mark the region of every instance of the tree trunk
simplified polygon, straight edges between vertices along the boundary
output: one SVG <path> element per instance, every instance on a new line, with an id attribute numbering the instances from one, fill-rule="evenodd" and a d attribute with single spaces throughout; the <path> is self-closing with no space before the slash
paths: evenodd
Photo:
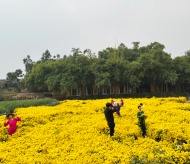
<path id="1" fill-rule="evenodd" d="M 154 83 L 151 83 L 150 86 L 151 93 L 155 93 L 155 90 Z"/>
<path id="2" fill-rule="evenodd" d="M 165 92 L 164 91 L 163 88 L 164 90 L 163 84 L 161 84 L 161 93 Z"/>
<path id="3" fill-rule="evenodd" d="M 66 98 L 70 96 L 71 96 L 71 90 L 67 90 L 66 93 Z"/>
<path id="4" fill-rule="evenodd" d="M 156 93 L 160 93 L 160 90 L 159 85 L 155 85 L 156 91 Z"/>
<path id="5" fill-rule="evenodd" d="M 177 85 L 177 93 L 181 93 L 181 84 L 179 82 Z"/>
<path id="6" fill-rule="evenodd" d="M 182 87 L 184 93 L 185 91 L 185 84 L 182 84 Z"/>
<path id="7" fill-rule="evenodd" d="M 168 83 L 165 84 L 166 88 L 166 93 L 168 93 Z"/>
<path id="8" fill-rule="evenodd" d="M 95 95 L 98 95 L 98 87 L 93 86 L 93 95 L 95 98 Z"/>
<path id="9" fill-rule="evenodd" d="M 133 93 L 136 94 L 136 90 L 137 90 L 135 85 L 134 87 L 133 85 Z"/>
<path id="10" fill-rule="evenodd" d="M 117 96 L 118 96 L 119 92 L 119 84 L 116 82 L 114 86 L 114 95 Z"/>
<path id="11" fill-rule="evenodd" d="M 85 86 L 81 86 L 81 97 L 84 98 L 86 97 L 86 87 Z"/>

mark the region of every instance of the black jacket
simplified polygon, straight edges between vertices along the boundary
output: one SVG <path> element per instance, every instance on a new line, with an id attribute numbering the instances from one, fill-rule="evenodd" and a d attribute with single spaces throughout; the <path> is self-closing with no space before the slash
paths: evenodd
<path id="1" fill-rule="evenodd" d="M 112 109 L 114 110 L 108 108 L 107 107 L 104 111 L 105 116 L 108 123 L 114 123 L 114 118 L 113 113 L 116 112 L 116 109 Z"/>

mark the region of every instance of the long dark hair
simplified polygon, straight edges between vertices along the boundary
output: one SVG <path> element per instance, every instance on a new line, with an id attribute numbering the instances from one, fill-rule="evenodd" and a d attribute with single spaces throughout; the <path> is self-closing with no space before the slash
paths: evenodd
<path id="1" fill-rule="evenodd" d="M 9 119 L 9 117 L 11 114 L 14 119 L 15 115 L 16 114 L 10 113 L 6 115 L 6 118 Z"/>

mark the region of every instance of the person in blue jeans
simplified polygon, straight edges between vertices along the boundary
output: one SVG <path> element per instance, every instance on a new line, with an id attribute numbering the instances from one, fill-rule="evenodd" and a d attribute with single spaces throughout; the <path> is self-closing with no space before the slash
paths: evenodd
<path id="1" fill-rule="evenodd" d="M 105 117 L 107 121 L 107 123 L 110 129 L 110 136 L 113 136 L 114 135 L 114 131 L 115 125 L 113 113 L 116 112 L 116 109 L 113 108 L 112 104 L 108 102 L 107 104 L 106 102 L 106 107 L 104 111 Z"/>

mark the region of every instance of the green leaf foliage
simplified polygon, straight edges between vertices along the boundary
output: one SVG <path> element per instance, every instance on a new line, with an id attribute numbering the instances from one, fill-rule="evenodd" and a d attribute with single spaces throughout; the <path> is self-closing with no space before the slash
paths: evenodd
<path id="1" fill-rule="evenodd" d="M 170 54 L 164 51 L 165 46 L 157 42 L 153 42 L 146 46 L 140 47 L 140 42 L 133 42 L 133 48 L 128 48 L 122 43 L 116 48 L 109 47 L 101 51 L 100 50 L 96 56 L 89 48 L 82 51 L 78 48 L 73 48 L 70 55 L 62 57 L 58 55 L 51 58 L 51 54 L 48 50 L 43 53 L 41 60 L 36 62 L 32 61 L 28 55 L 24 61 L 28 70 L 24 78 L 25 87 L 30 91 L 39 91 L 37 92 L 45 91 L 60 92 L 64 93 L 71 89 L 91 87 L 107 87 L 114 86 L 116 89 L 118 85 L 128 85 L 136 89 L 134 90 L 141 89 L 144 85 L 148 91 L 155 92 L 166 92 L 171 88 L 176 91 L 186 90 L 190 91 L 189 85 L 190 83 L 190 51 L 188 51 L 182 56 L 172 59 Z"/>

